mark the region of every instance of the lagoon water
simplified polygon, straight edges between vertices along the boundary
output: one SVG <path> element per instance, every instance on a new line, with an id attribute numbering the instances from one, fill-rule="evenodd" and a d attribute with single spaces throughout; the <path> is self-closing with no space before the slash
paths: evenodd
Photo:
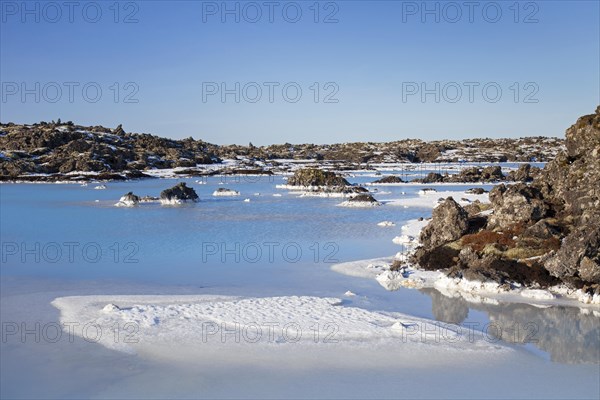
<path id="1" fill-rule="evenodd" d="M 358 295 L 346 301 L 351 305 L 374 310 L 393 311 L 459 324 L 476 324 L 482 328 L 491 322 L 514 327 L 535 326 L 536 331 L 527 345 L 516 345 L 520 359 L 507 362 L 504 371 L 515 361 L 524 362 L 534 368 L 564 377 L 547 386 L 542 375 L 532 378 L 531 388 L 550 387 L 545 397 L 595 397 L 600 391 L 597 375 L 600 353 L 598 316 L 568 307 L 540 308 L 525 304 L 488 305 L 468 303 L 459 298 L 449 298 L 432 289 L 387 291 L 375 281 L 341 275 L 330 270 L 333 263 L 393 255 L 402 248 L 391 242 L 406 220 L 430 216 L 430 208 L 386 206 L 363 209 L 337 207 L 340 198 L 301 197 L 275 188 L 284 178 L 278 177 L 211 177 L 198 184 L 195 179 L 156 179 L 133 182 L 108 183 L 106 190 L 94 190 L 94 184 L 0 184 L 2 255 L 0 268 L 3 330 L 2 351 L 2 397 L 164 397 L 153 384 L 158 375 L 180 397 L 243 397 L 286 396 L 284 376 L 266 392 L 254 372 L 239 373 L 239 380 L 248 386 L 228 390 L 215 386 L 198 391 L 194 375 L 182 372 L 179 366 L 166 365 L 107 350 L 82 340 L 37 341 L 18 335 L 4 335 L 6 322 L 29 325 L 58 322 L 58 311 L 48 304 L 56 297 L 68 295 L 107 294 L 218 294 L 260 297 L 290 295 L 341 297 L 349 290 Z M 286 395 L 360 397 L 377 394 L 381 397 L 394 397 L 395 385 L 369 384 L 383 377 L 367 379 L 359 391 L 351 382 L 358 376 L 370 378 L 366 371 L 350 371 L 331 379 L 319 393 L 307 389 Z M 145 204 L 131 208 L 113 206 L 125 192 L 152 196 L 182 180 L 195 189 L 201 198 L 199 203 L 176 206 Z M 378 200 L 417 197 L 420 186 L 379 186 Z M 241 196 L 224 198 L 210 196 L 219 186 L 241 191 Z M 577 377 L 578 390 L 562 391 L 555 388 L 562 379 Z M 523 335 L 507 329 L 501 335 L 505 342 L 523 342 Z M 375 177 L 358 175 L 348 180 L 358 183 L 373 181 Z M 379 227 L 376 223 L 386 220 L 395 221 L 396 227 Z M 433 397 L 454 393 L 437 389 L 427 392 Z M 519 398 L 525 384 L 507 395 Z M 472 186 L 445 186 L 445 190 L 463 190 Z M 498 397 L 476 390 L 474 397 Z M 314 383 L 323 379 L 313 375 L 304 377 Z M 215 380 L 226 378 L 213 371 Z"/>

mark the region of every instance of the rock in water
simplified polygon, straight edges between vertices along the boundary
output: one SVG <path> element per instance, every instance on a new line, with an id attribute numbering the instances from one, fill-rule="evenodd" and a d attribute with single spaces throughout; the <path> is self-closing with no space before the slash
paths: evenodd
<path id="1" fill-rule="evenodd" d="M 197 202 L 199 199 L 199 197 L 193 188 L 187 187 L 186 182 L 181 182 L 173 187 L 162 191 L 160 195 L 160 199 L 161 203 L 166 204 L 178 204 L 189 201 Z"/>
<path id="2" fill-rule="evenodd" d="M 325 171 L 315 168 L 304 168 L 295 172 L 293 176 L 288 179 L 287 184 L 291 186 L 302 186 L 306 187 L 315 186 L 325 186 L 329 187 L 350 186 L 350 184 L 347 180 L 331 171 Z"/>
<path id="3" fill-rule="evenodd" d="M 349 207 L 364 207 L 379 206 L 382 204 L 376 200 L 372 195 L 362 193 L 349 198 L 348 200 L 340 204 L 340 206 Z"/>
<path id="4" fill-rule="evenodd" d="M 224 188 L 220 188 L 215 191 L 214 191 L 212 195 L 215 196 L 225 197 L 230 196 L 239 196 L 240 194 L 240 192 L 235 190 Z"/>
<path id="5" fill-rule="evenodd" d="M 129 207 L 138 205 L 140 201 L 140 198 L 132 192 L 128 192 L 128 193 L 121 197 L 118 203 L 114 204 L 117 206 L 124 206 Z"/>
<path id="6" fill-rule="evenodd" d="M 393 175 L 390 175 L 373 182 L 373 184 L 392 184 L 405 183 L 402 179 L 398 177 Z"/>

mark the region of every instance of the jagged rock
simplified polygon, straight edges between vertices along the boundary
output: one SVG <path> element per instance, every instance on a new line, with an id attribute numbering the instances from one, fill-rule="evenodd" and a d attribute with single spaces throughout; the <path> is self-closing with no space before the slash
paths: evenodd
<path id="1" fill-rule="evenodd" d="M 347 180 L 331 171 L 326 171 L 315 168 L 304 168 L 295 172 L 293 176 L 288 179 L 287 184 L 293 186 L 302 186 L 306 187 L 315 186 L 323 186 L 336 187 L 351 186 Z"/>
<path id="2" fill-rule="evenodd" d="M 488 191 L 482 188 L 473 188 L 466 190 L 465 193 L 470 194 L 476 194 L 478 195 L 483 194 L 488 192 Z"/>
<path id="3" fill-rule="evenodd" d="M 434 209 L 431 222 L 422 230 L 420 237 L 420 241 L 425 248 L 433 248 L 457 240 L 468 231 L 469 226 L 468 219 L 468 213 L 451 197 L 449 197 Z"/>
<path id="4" fill-rule="evenodd" d="M 418 264 L 420 268 L 427 270 L 443 270 L 455 266 L 458 261 L 459 250 L 453 248 L 445 245 L 433 248 L 418 247 L 412 255 L 410 259 L 412 263 Z"/>
<path id="5" fill-rule="evenodd" d="M 586 256 L 582 258 L 580 264 L 579 275 L 583 281 L 594 283 L 600 283 L 600 264 L 597 262 Z"/>
<path id="6" fill-rule="evenodd" d="M 402 179 L 398 177 L 393 175 L 390 175 L 373 182 L 373 184 L 390 184 L 405 183 Z"/>
<path id="7" fill-rule="evenodd" d="M 119 206 L 134 206 L 139 204 L 140 200 L 140 198 L 132 192 L 128 192 L 128 193 L 121 197 L 119 201 L 116 205 Z"/>
<path id="8" fill-rule="evenodd" d="M 444 176 L 438 173 L 432 172 L 426 176 L 426 177 L 421 180 L 421 182 L 427 184 L 444 182 Z"/>
<path id="9" fill-rule="evenodd" d="M 545 267 L 552 275 L 562 279 L 576 281 L 579 277 L 582 281 L 599 284 L 600 282 L 600 225 L 596 224 L 579 226 L 572 232 L 564 238 L 561 246 L 554 256 L 548 259 L 545 263 Z"/>
<path id="10" fill-rule="evenodd" d="M 546 220 L 540 220 L 533 225 L 525 229 L 522 236 L 529 237 L 533 237 L 541 239 L 548 239 L 555 236 L 555 235 L 559 234 L 558 230 L 553 226 L 549 224 Z"/>
<path id="11" fill-rule="evenodd" d="M 0 124 L 0 150 L 0 179 L 32 173 L 57 174 L 46 178 L 46 181 L 67 180 L 66 174 L 77 171 L 90 172 L 117 173 L 133 169 L 156 168 L 165 168 L 180 164 L 212 163 L 219 160 L 209 145 L 201 141 L 167 139 L 145 134 L 127 134 L 120 125 L 114 130 L 100 126 L 88 127 L 70 124 L 54 124 L 41 123 L 30 125 Z"/>
<path id="12" fill-rule="evenodd" d="M 557 210 L 573 216 L 576 222 L 585 215 L 600 209 L 600 105 L 594 114 L 584 116 L 579 118 L 576 123 L 566 131 L 566 143 L 567 151 L 558 155 L 555 159 L 546 165 L 539 179 L 535 184 L 539 186 L 548 200 L 554 204 Z"/>
<path id="13" fill-rule="evenodd" d="M 124 132 L 123 128 L 121 124 L 119 124 L 116 129 L 115 129 L 113 133 L 116 135 L 120 136 L 125 135 L 125 130 Z"/>
<path id="14" fill-rule="evenodd" d="M 535 222 L 545 217 L 548 211 L 548 207 L 544 200 L 540 189 L 520 183 L 508 186 L 502 184 L 493 188 L 489 195 L 490 200 L 494 209 L 494 213 L 490 216 L 489 223 L 489 227 L 498 229 L 502 229 L 520 222 Z"/>
<path id="15" fill-rule="evenodd" d="M 382 204 L 376 200 L 371 194 L 362 193 L 351 197 L 346 201 L 340 204 L 340 206 L 349 207 L 366 207 L 379 206 Z"/>
<path id="16" fill-rule="evenodd" d="M 507 176 L 507 180 L 511 181 L 527 183 L 533 180 L 535 176 L 539 175 L 540 169 L 536 167 L 533 167 L 529 164 L 523 164 L 516 170 L 510 171 Z"/>
<path id="17" fill-rule="evenodd" d="M 182 202 L 191 201 L 197 202 L 199 198 L 194 189 L 187 186 L 185 182 L 181 182 L 173 187 L 162 191 L 160 195 L 160 199 L 162 203 L 169 204 L 177 204 Z"/>
<path id="18" fill-rule="evenodd" d="M 513 282 L 518 282 L 527 285 L 537 284 L 543 287 L 547 287 L 557 283 L 556 279 L 551 277 L 545 269 L 539 265 L 528 265 L 516 260 L 504 259 L 491 254 L 485 254 L 481 255 L 471 248 L 465 246 L 458 255 L 459 262 L 456 267 L 452 268 L 448 274 L 453 277 L 460 277 L 471 281 L 490 282 L 494 282 L 500 284 L 509 284 Z"/>
<path id="19" fill-rule="evenodd" d="M 489 166 L 484 168 L 483 169 L 481 173 L 481 180 L 486 181 L 496 181 L 505 179 L 500 166 Z"/>
<path id="20" fill-rule="evenodd" d="M 378 202 L 372 195 L 368 194 L 359 194 L 357 195 L 349 198 L 347 202 L 356 203 L 361 202 L 374 203 L 378 203 Z"/>

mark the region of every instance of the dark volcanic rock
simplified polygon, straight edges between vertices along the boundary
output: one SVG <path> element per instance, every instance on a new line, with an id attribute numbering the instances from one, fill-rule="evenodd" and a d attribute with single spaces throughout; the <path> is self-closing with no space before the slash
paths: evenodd
<path id="1" fill-rule="evenodd" d="M 541 171 L 527 164 L 509 174 L 508 179 L 519 182 L 511 185 L 499 184 L 489 194 L 492 212 L 489 216 L 480 214 L 484 209 L 483 205 L 474 203 L 468 206 L 468 218 L 464 216 L 459 205 L 447 200 L 434 213 L 432 221 L 421 233 L 422 246 L 415 251 L 413 258 L 424 269 L 447 268 L 448 275 L 472 280 L 497 282 L 503 284 L 517 282 L 525 285 L 546 287 L 562 282 L 596 295 L 600 292 L 600 156 L 600 106 L 595 114 L 582 117 L 566 132 L 566 152 L 560 154 Z M 463 170 L 456 179 L 500 179 L 501 171 L 496 167 L 480 169 L 474 167 Z"/>
<path id="2" fill-rule="evenodd" d="M 545 217 L 548 211 L 548 207 L 544 201 L 543 196 L 540 190 L 534 187 L 522 183 L 518 183 L 507 187 L 503 184 L 497 186 L 490 192 L 489 197 L 495 212 L 490 216 L 489 227 L 501 229 L 519 222 L 535 222 Z"/>
<path id="3" fill-rule="evenodd" d="M 14 179 L 23 179 L 22 175 L 32 173 L 57 174 L 46 178 L 46 181 L 69 180 L 64 174 L 80 171 L 84 172 L 121 173 L 127 170 L 151 168 L 163 168 L 177 166 L 194 166 L 198 163 L 212 163 L 219 160 L 211 150 L 209 144 L 191 139 L 179 140 L 166 139 L 151 135 L 126 133 L 120 125 L 114 130 L 98 126 L 88 127 L 70 124 L 50 123 L 40 123 L 31 125 L 0 124 L 0 176 L 2 180 Z"/>
<path id="4" fill-rule="evenodd" d="M 514 171 L 510 171 L 507 176 L 507 180 L 511 181 L 527 183 L 525 182 L 531 182 L 535 176 L 538 176 L 541 170 L 537 167 L 533 167 L 529 164 L 522 164 L 518 169 Z"/>
<path id="5" fill-rule="evenodd" d="M 388 175 L 390 176 L 387 176 L 378 180 L 374 181 L 373 184 L 389 184 L 404 183 L 404 181 L 400 178 L 396 176 L 392 175 Z"/>
<path id="6" fill-rule="evenodd" d="M 578 227 L 571 233 L 565 237 L 560 248 L 555 255 L 547 260 L 545 264 L 546 269 L 554 276 L 568 280 L 573 279 L 579 279 L 583 281 L 596 284 L 600 284 L 600 257 L 599 253 L 600 245 L 600 225 L 596 224 L 586 225 Z"/>
<path id="7" fill-rule="evenodd" d="M 295 172 L 293 176 L 288 179 L 287 184 L 293 186 L 327 186 L 331 187 L 350 186 L 349 182 L 347 180 L 331 171 L 326 171 L 315 168 L 304 168 Z"/>
<path id="8" fill-rule="evenodd" d="M 466 190 L 465 193 L 470 194 L 479 194 L 477 195 L 483 194 L 487 192 L 485 189 L 481 188 L 473 188 Z"/>
<path id="9" fill-rule="evenodd" d="M 162 191 L 160 195 L 161 201 L 173 202 L 198 201 L 199 197 L 198 196 L 193 188 L 187 187 L 186 183 L 182 182 L 171 188 Z"/>
<path id="10" fill-rule="evenodd" d="M 378 203 L 378 202 L 372 195 L 362 193 L 364 194 L 359 194 L 348 199 L 348 202 L 355 203 L 365 202 L 370 203 Z"/>
<path id="11" fill-rule="evenodd" d="M 423 246 L 427 248 L 432 247 L 436 247 L 457 240 L 468 231 L 468 214 L 452 197 L 448 197 L 445 201 L 436 207 L 433 212 L 431 221 L 423 230 L 420 236 L 420 240 Z"/>
<path id="12" fill-rule="evenodd" d="M 430 172 L 426 177 L 421 180 L 421 182 L 427 184 L 444 182 L 444 176 L 438 173 Z"/>

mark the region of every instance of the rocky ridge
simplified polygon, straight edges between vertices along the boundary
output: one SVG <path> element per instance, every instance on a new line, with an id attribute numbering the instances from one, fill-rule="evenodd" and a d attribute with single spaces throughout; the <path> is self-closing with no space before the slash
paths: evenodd
<path id="1" fill-rule="evenodd" d="M 219 146 L 191 138 L 176 140 L 151 135 L 126 132 L 121 125 L 113 129 L 100 126 L 84 126 L 59 121 L 43 122 L 30 125 L 9 123 L 0 125 L 0 181 L 119 180 L 150 177 L 146 171 L 154 169 L 179 168 L 175 173 L 179 175 L 196 176 L 216 174 L 271 174 L 275 172 L 289 172 L 291 168 L 279 159 L 312 161 L 320 165 L 327 165 L 338 171 L 353 169 L 369 169 L 372 163 L 446 162 L 549 161 L 563 148 L 563 139 L 536 137 L 516 139 L 470 139 L 462 141 L 441 141 L 425 142 L 416 138 L 384 143 L 366 142 L 323 145 L 307 144 L 285 144 L 257 147 L 250 144 L 246 146 L 235 145 Z M 220 163 L 222 159 L 238 160 L 237 166 L 206 170 L 196 168 L 200 165 Z"/>
<path id="2" fill-rule="evenodd" d="M 594 114 L 583 116 L 566 131 L 566 150 L 562 152 L 542 170 L 532 175 L 527 167 L 514 172 L 514 180 L 521 181 L 512 185 L 499 184 L 489 193 L 490 205 L 473 204 L 464 208 L 449 197 L 434 210 L 432 220 L 421 232 L 421 245 L 412 256 L 412 261 L 425 269 L 444 269 L 449 276 L 484 282 L 496 282 L 509 288 L 514 283 L 535 287 L 547 287 L 561 283 L 591 294 L 600 295 L 600 183 L 600 105 Z"/>

